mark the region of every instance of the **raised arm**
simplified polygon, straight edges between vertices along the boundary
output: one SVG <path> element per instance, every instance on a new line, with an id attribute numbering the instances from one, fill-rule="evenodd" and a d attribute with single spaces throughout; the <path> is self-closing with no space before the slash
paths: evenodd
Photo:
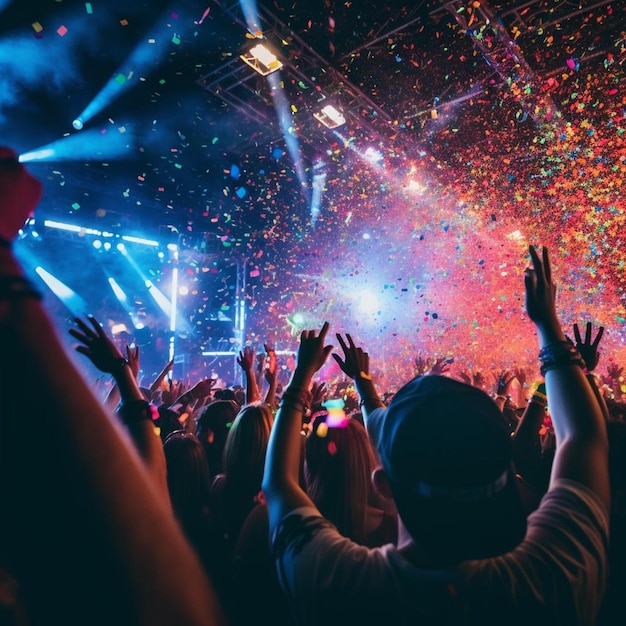
<path id="1" fill-rule="evenodd" d="M 346 340 L 337 333 L 337 338 L 343 352 L 343 358 L 333 353 L 333 357 L 343 372 L 349 377 L 354 380 L 355 387 L 360 397 L 360 406 L 364 417 L 366 421 L 370 412 L 380 407 L 385 407 L 379 396 L 370 372 L 369 354 L 360 347 L 355 345 L 353 340 L 350 334 L 346 334 Z"/>
<path id="2" fill-rule="evenodd" d="M 154 427 L 152 408 L 145 400 L 139 388 L 136 377 L 138 365 L 138 349 L 127 348 L 127 359 L 123 355 L 95 317 L 89 315 L 88 323 L 78 318 L 74 321 L 78 328 L 72 328 L 68 331 L 79 343 L 75 350 L 88 357 L 100 371 L 112 374 L 121 398 L 119 414 L 134 442 L 156 484 L 166 500 L 169 501 L 166 474 L 166 463 L 161 441 Z"/>
<path id="3" fill-rule="evenodd" d="M 269 440 L 262 487 L 268 508 L 271 536 L 273 534 L 282 518 L 291 511 L 302 506 L 315 506 L 299 484 L 302 445 L 300 440 L 303 418 L 310 403 L 310 391 L 313 375 L 320 369 L 327 359 L 333 347 L 324 345 L 329 323 L 324 324 L 318 335 L 315 331 L 302 331 L 300 338 L 300 344 L 295 369 L 290 382 L 283 394 Z"/>
<path id="4" fill-rule="evenodd" d="M 0 548 L 11 569 L 17 573 L 32 623 L 109 623 L 209 625 L 223 623 L 216 596 L 198 561 L 124 431 L 104 409 L 66 351 L 35 291 L 11 249 L 11 242 L 34 207 L 42 188 L 20 165 L 14 152 L 0 148 L 0 375 L 1 431 L 0 478 L 3 501 Z M 103 581 L 106 581 L 106 601 L 103 601 Z"/>
<path id="5" fill-rule="evenodd" d="M 168 374 L 172 371 L 174 364 L 174 359 L 171 359 L 164 367 L 151 384 L 149 388 L 152 393 L 153 393 L 159 390 L 162 383 L 165 379 Z"/>
<path id="6" fill-rule="evenodd" d="M 246 403 L 259 402 L 261 398 L 254 371 L 255 354 L 252 348 L 246 346 L 239 354 L 237 361 L 244 373 L 246 382 Z"/>
<path id="7" fill-rule="evenodd" d="M 593 372 L 599 363 L 600 358 L 599 345 L 604 333 L 604 327 L 600 326 L 596 334 L 595 338 L 592 339 L 593 324 L 587 321 L 584 341 L 581 336 L 578 324 L 573 324 L 574 335 L 576 343 L 576 347 L 580 353 L 585 363 L 586 371 L 586 376 L 602 409 L 604 417 L 608 421 L 610 418 L 609 410 L 603 395 L 598 385 L 596 377 Z"/>
<path id="8" fill-rule="evenodd" d="M 585 363 L 576 348 L 566 339 L 556 312 L 555 302 L 556 288 L 552 278 L 548 251 L 544 247 L 541 259 L 532 245 L 529 249 L 533 265 L 525 271 L 526 307 L 529 316 L 536 326 L 541 349 L 540 353 L 541 369 L 545 378 L 548 402 L 556 436 L 557 446 L 551 477 L 551 484 L 558 479 L 569 479 L 574 480 L 592 489 L 609 509 L 610 502 L 608 471 L 608 446 L 606 426 L 601 408 L 583 370 Z"/>
<path id="9" fill-rule="evenodd" d="M 268 389 L 265 396 L 264 402 L 274 409 L 275 407 L 275 403 L 277 384 L 277 362 L 276 353 L 274 349 L 265 344 L 265 348 L 268 361 L 268 365 L 265 371 L 265 379 L 268 384 Z"/>

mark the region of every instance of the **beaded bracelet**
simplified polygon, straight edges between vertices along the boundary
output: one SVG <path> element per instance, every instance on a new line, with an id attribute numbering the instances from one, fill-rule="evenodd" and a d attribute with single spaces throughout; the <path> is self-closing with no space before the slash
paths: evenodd
<path id="1" fill-rule="evenodd" d="M 569 340 L 563 340 L 549 344 L 543 347 L 539 354 L 539 359 L 541 363 L 540 372 L 543 377 L 548 371 L 571 365 L 577 365 L 584 369 L 586 365 L 584 360 L 574 345 Z"/>
<path id="2" fill-rule="evenodd" d="M 307 407 L 309 406 L 311 401 L 312 395 L 308 390 L 300 388 L 293 388 L 287 387 L 282 395 L 282 400 L 292 400 L 300 403 Z"/>
<path id="3" fill-rule="evenodd" d="M 13 300 L 27 297 L 34 298 L 41 300 L 43 295 L 36 289 L 31 281 L 22 276 L 0 276 L 0 300 Z"/>
<path id="4" fill-rule="evenodd" d="M 286 401 L 282 399 L 279 404 L 279 409 L 283 409 L 288 408 L 296 411 L 306 415 L 309 409 L 306 405 L 300 402 L 293 400 L 287 399 Z"/>

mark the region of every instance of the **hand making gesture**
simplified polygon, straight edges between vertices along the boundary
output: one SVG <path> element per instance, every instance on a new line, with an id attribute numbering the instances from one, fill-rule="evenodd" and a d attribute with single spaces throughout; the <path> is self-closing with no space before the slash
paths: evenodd
<path id="1" fill-rule="evenodd" d="M 324 345 L 329 326 L 328 322 L 325 321 L 318 335 L 315 330 L 303 330 L 300 336 L 300 344 L 297 356 L 296 365 L 296 370 L 309 372 L 311 375 L 320 369 L 326 361 L 333 348 L 333 345 Z"/>
<path id="2" fill-rule="evenodd" d="M 582 342 L 578 324 L 573 324 L 574 335 L 577 349 L 583 358 L 587 370 L 590 371 L 594 370 L 598 363 L 600 354 L 598 351 L 598 346 L 602 338 L 604 331 L 604 327 L 600 326 L 596 335 L 595 339 L 591 340 L 592 330 L 592 323 L 587 321 L 584 342 Z"/>
<path id="3" fill-rule="evenodd" d="M 344 356 L 343 360 L 339 355 L 333 353 L 333 357 L 343 372 L 350 378 L 355 379 L 362 373 L 369 375 L 369 354 L 359 347 L 355 345 L 350 334 L 346 334 L 347 344 L 340 334 L 337 334 L 336 337 L 341 346 Z"/>
<path id="4" fill-rule="evenodd" d="M 70 328 L 69 333 L 81 343 L 75 347 L 76 351 L 88 357 L 97 368 L 104 372 L 115 374 L 118 370 L 120 365 L 130 365 L 109 335 L 105 331 L 95 317 L 90 314 L 87 318 L 90 324 L 89 325 L 78 317 L 74 320 L 79 329 Z"/>

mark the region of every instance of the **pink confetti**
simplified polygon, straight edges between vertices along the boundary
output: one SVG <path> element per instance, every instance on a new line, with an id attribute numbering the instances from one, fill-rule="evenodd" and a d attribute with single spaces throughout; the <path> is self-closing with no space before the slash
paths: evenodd
<path id="1" fill-rule="evenodd" d="M 68 31 L 68 29 L 63 25 L 61 25 L 56 31 L 59 36 L 63 37 Z"/>
<path id="2" fill-rule="evenodd" d="M 194 20 L 194 24 L 198 25 L 202 24 L 206 17 L 209 15 L 210 11 L 210 7 L 207 7 L 203 13 L 201 18 L 197 21 Z"/>

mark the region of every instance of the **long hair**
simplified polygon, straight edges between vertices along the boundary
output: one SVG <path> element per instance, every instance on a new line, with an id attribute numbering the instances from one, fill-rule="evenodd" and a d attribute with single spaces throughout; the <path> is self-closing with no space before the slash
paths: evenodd
<path id="1" fill-rule="evenodd" d="M 185 431 L 179 430 L 170 434 L 165 441 L 163 446 L 167 469 L 167 483 L 173 511 L 187 537 L 196 548 L 204 561 L 206 549 L 207 536 L 210 520 L 209 500 L 211 483 L 208 465 L 203 447 L 196 436 Z"/>
<path id="2" fill-rule="evenodd" d="M 226 514 L 237 529 L 254 504 L 254 499 L 261 489 L 267 447 L 273 422 L 273 413 L 268 405 L 259 402 L 246 405 L 240 410 L 231 427 L 225 444 L 222 463 L 224 478 L 224 504 L 229 510 Z"/>
<path id="3" fill-rule="evenodd" d="M 218 400 L 210 403 L 203 410 L 197 422 L 197 435 L 204 449 L 208 462 L 211 478 L 222 472 L 222 461 L 224 449 L 230 428 L 238 412 L 238 405 L 232 400 Z"/>
<path id="4" fill-rule="evenodd" d="M 306 452 L 305 475 L 308 494 L 324 516 L 335 524 L 340 533 L 360 543 L 365 543 L 367 534 L 367 506 L 373 503 L 373 488 L 371 482 L 371 475 L 375 465 L 375 458 L 364 426 L 357 420 L 350 418 L 343 427 L 328 427 L 322 418 L 315 421 L 306 441 Z"/>

